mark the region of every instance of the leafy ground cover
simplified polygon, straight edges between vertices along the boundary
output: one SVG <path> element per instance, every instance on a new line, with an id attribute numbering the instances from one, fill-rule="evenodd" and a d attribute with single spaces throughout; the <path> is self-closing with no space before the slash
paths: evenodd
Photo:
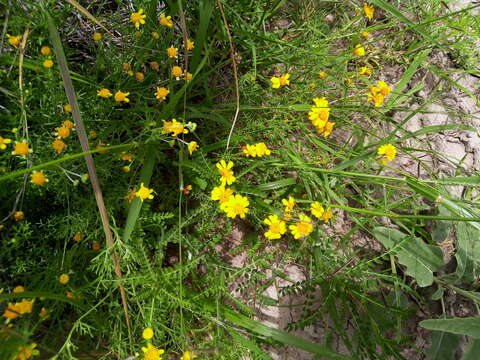
<path id="1" fill-rule="evenodd" d="M 475 359 L 479 348 L 478 275 L 480 220 L 478 193 L 480 154 L 477 59 L 479 51 L 478 4 L 429 0 L 400 2 L 379 0 L 358 1 L 133 1 L 15 1 L 2 5 L 0 161 L 0 310 L 3 322 L 0 332 L 1 359 L 363 359 Z"/>

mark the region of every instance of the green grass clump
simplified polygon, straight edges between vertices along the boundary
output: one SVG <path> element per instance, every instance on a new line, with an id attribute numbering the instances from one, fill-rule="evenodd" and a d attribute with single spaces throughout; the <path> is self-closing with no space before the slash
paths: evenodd
<path id="1" fill-rule="evenodd" d="M 461 335 L 477 338 L 475 311 L 480 298 L 475 283 L 480 255 L 474 241 L 479 235 L 478 174 L 463 163 L 418 142 L 451 130 L 476 131 L 468 122 L 476 118 L 451 109 L 464 123 L 432 125 L 411 132 L 406 123 L 425 112 L 452 87 L 475 99 L 475 95 L 449 76 L 449 70 L 431 62 L 431 55 L 441 52 L 459 66 L 458 72 L 478 74 L 471 45 L 479 41 L 471 8 L 453 12 L 444 1 L 426 0 L 401 4 L 373 0 L 362 7 L 355 2 L 271 1 L 168 1 L 161 3 L 142 1 L 55 2 L 46 0 L 38 2 L 17 2 L 5 8 L 0 58 L 2 81 L 0 88 L 0 312 L 5 323 L 0 329 L 0 359 L 24 359 L 193 359 L 270 359 L 272 351 L 287 357 L 294 347 L 308 358 L 351 359 L 407 359 L 424 354 L 435 360 L 447 348 L 454 357 Z M 470 320 L 459 319 L 444 305 L 453 292 L 471 306 Z M 411 328 L 419 324 L 432 331 L 429 349 L 417 348 Z M 289 314 L 284 327 L 278 329 L 262 320 L 265 309 Z M 447 178 L 426 157 L 447 161 L 454 171 Z M 464 198 L 451 196 L 450 186 L 464 186 Z M 444 265 L 443 252 L 450 244 L 454 261 Z M 308 338 L 304 330 L 312 327 L 320 331 L 320 336 Z M 473 340 L 463 359 L 468 359 L 478 344 Z M 453 331 L 438 318 L 451 318 Z M 302 276 L 292 276 L 291 268 L 299 269 Z M 428 98 L 419 96 L 421 89 L 429 92 Z"/>

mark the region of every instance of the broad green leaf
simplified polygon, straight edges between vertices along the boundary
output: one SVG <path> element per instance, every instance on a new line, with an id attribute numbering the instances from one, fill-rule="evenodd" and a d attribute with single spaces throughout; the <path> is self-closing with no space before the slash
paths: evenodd
<path id="1" fill-rule="evenodd" d="M 452 334 L 440 331 L 432 331 L 430 338 L 431 345 L 425 352 L 426 360 L 450 360 L 454 358 L 460 339 L 459 335 Z"/>
<path id="2" fill-rule="evenodd" d="M 469 345 L 468 349 L 465 352 L 461 359 L 462 360 L 478 360 L 478 354 L 480 354 L 480 340 L 473 340 Z"/>
<path id="3" fill-rule="evenodd" d="M 443 255 L 441 249 L 437 246 L 428 245 L 420 239 L 403 233 L 395 229 L 383 227 L 378 227 L 374 229 L 374 236 L 379 241 L 389 250 L 397 256 L 399 263 L 407 267 L 406 274 L 416 279 L 417 282 L 420 287 L 430 286 L 433 282 L 433 273 L 439 270 L 443 265 Z"/>
<path id="4" fill-rule="evenodd" d="M 465 223 L 457 223 L 456 228 L 456 247 L 457 251 L 455 257 L 457 261 L 456 275 L 462 282 L 472 282 L 478 275 L 480 271 L 480 231 Z"/>
<path id="5" fill-rule="evenodd" d="M 462 318 L 440 319 L 432 319 L 421 321 L 419 325 L 426 329 L 442 331 L 462 335 L 466 335 L 476 339 L 480 339 L 480 317 L 471 317 L 469 318 Z"/>

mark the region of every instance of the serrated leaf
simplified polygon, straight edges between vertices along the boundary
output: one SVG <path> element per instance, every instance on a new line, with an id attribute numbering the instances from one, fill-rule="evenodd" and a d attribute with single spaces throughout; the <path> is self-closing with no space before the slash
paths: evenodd
<path id="1" fill-rule="evenodd" d="M 376 239 L 382 243 L 386 248 L 396 255 L 400 264 L 406 266 L 406 274 L 414 278 L 420 287 L 425 287 L 433 284 L 433 273 L 439 270 L 443 265 L 443 254 L 440 248 L 437 246 L 428 245 L 420 239 L 403 233 L 395 229 L 383 227 L 376 227 L 373 232 Z"/>
<path id="2" fill-rule="evenodd" d="M 432 331 L 430 338 L 430 346 L 425 352 L 426 360 L 449 360 L 453 359 L 456 351 L 459 344 L 460 337 L 461 336 L 440 331 Z"/>
<path id="3" fill-rule="evenodd" d="M 475 277 L 480 273 L 480 231 L 465 223 L 456 223 L 456 230 L 457 240 L 456 245 L 457 251 L 455 257 L 457 261 L 456 275 L 461 280 L 465 282 L 472 282 Z"/>
<path id="4" fill-rule="evenodd" d="M 442 331 L 450 333 L 462 335 L 466 335 L 476 339 L 480 339 L 480 317 L 471 317 L 469 318 L 462 318 L 440 319 L 431 319 L 425 320 L 420 322 L 420 326 L 426 329 Z"/>

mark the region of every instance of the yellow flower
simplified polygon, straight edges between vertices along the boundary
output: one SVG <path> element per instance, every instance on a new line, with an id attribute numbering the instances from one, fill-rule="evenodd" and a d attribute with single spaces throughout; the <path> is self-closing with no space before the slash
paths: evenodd
<path id="1" fill-rule="evenodd" d="M 197 355 L 192 351 L 193 352 L 188 351 L 185 351 L 182 356 L 180 360 L 192 360 L 196 358 L 197 358 Z"/>
<path id="2" fill-rule="evenodd" d="M 66 293 L 66 297 L 74 299 L 75 297 L 74 293 L 70 291 L 67 291 Z"/>
<path id="3" fill-rule="evenodd" d="M 280 77 L 275 77 L 275 76 L 271 78 L 272 86 L 272 88 L 280 88 L 281 86 L 285 86 L 290 84 L 289 77 L 290 79 L 290 74 L 286 73 L 288 74 L 281 75 Z"/>
<path id="4" fill-rule="evenodd" d="M 145 328 L 142 333 L 142 335 L 145 340 L 149 340 L 153 338 L 154 334 L 154 332 L 152 328 Z"/>
<path id="5" fill-rule="evenodd" d="M 139 82 L 143 82 L 145 78 L 144 74 L 141 72 L 136 72 L 135 75 L 136 80 Z"/>
<path id="6" fill-rule="evenodd" d="M 170 91 L 167 88 L 163 87 L 157 87 L 156 93 L 155 94 L 157 99 L 161 101 L 166 100 L 166 98 L 168 95 Z"/>
<path id="7" fill-rule="evenodd" d="M 383 94 L 379 92 L 379 89 L 375 87 L 370 87 L 370 90 L 371 92 L 367 94 L 368 100 L 369 101 L 371 101 L 375 106 L 376 107 L 380 107 L 383 103 L 385 98 Z"/>
<path id="8" fill-rule="evenodd" d="M 316 104 L 311 107 L 311 111 L 308 113 L 309 119 L 312 123 L 319 131 L 323 129 L 328 121 L 330 112 L 329 101 L 324 97 L 320 98 L 314 98 L 313 101 Z"/>
<path id="9" fill-rule="evenodd" d="M 7 144 L 10 144 L 12 140 L 7 138 L 4 138 L 0 136 L 0 148 L 1 150 L 5 150 L 7 148 Z"/>
<path id="10" fill-rule="evenodd" d="M 130 101 L 128 97 L 130 93 L 128 92 L 125 93 L 119 90 L 119 91 L 116 92 L 114 96 L 115 101 L 120 102 L 124 102 L 128 103 Z"/>
<path id="11" fill-rule="evenodd" d="M 98 32 L 94 32 L 92 36 L 92 39 L 97 42 L 101 41 L 102 39 L 102 34 Z"/>
<path id="12" fill-rule="evenodd" d="M 124 161 L 130 161 L 130 162 L 134 161 L 135 158 L 134 155 L 131 154 L 127 152 L 122 152 L 120 155 L 120 159 Z"/>
<path id="13" fill-rule="evenodd" d="M 194 49 L 194 41 L 190 39 L 187 39 L 187 42 L 186 47 L 188 51 L 190 51 Z M 185 44 L 184 45 L 185 47 Z"/>
<path id="14" fill-rule="evenodd" d="M 365 51 L 364 47 L 360 44 L 357 44 L 355 47 L 355 48 L 353 52 L 355 56 L 365 56 Z"/>
<path id="15" fill-rule="evenodd" d="M 365 31 L 364 30 L 361 34 L 362 37 L 366 39 L 368 38 L 370 34 L 368 33 L 370 32 Z"/>
<path id="16" fill-rule="evenodd" d="M 238 216 L 243 219 L 248 212 L 249 201 L 247 197 L 237 194 L 230 197 L 228 201 L 221 205 L 221 209 L 226 213 L 227 217 L 234 218 Z"/>
<path id="17" fill-rule="evenodd" d="M 6 319 L 11 320 L 12 320 L 26 313 L 31 313 L 32 311 L 34 301 L 32 300 L 22 299 L 22 301 L 13 304 L 9 303 L 3 315 Z"/>
<path id="18" fill-rule="evenodd" d="M 257 156 L 260 157 L 271 154 L 271 150 L 269 149 L 268 148 L 265 143 L 262 142 L 255 144 Z"/>
<path id="19" fill-rule="evenodd" d="M 320 79 L 324 80 L 329 76 L 325 73 L 327 72 L 322 71 L 318 73 L 318 75 Z"/>
<path id="20" fill-rule="evenodd" d="M 102 89 L 97 91 L 97 96 L 103 97 L 104 98 L 108 98 L 114 95 L 110 92 L 110 90 L 106 88 L 102 88 Z"/>
<path id="21" fill-rule="evenodd" d="M 14 36 L 7 34 L 9 44 L 14 47 L 17 48 L 20 44 L 22 37 L 20 36 Z"/>
<path id="22" fill-rule="evenodd" d="M 31 358 L 32 356 L 36 356 L 40 354 L 40 352 L 39 351 L 35 349 L 37 345 L 36 343 L 32 343 L 31 345 L 18 347 L 17 353 L 16 356 L 14 356 L 13 360 L 27 360 Z"/>
<path id="23" fill-rule="evenodd" d="M 369 21 L 373 20 L 375 10 L 373 5 L 370 5 L 366 2 L 364 2 L 363 7 L 363 11 L 365 15 L 368 19 Z"/>
<path id="24" fill-rule="evenodd" d="M 378 90 L 382 95 L 386 97 L 387 96 L 390 94 L 391 90 L 387 83 L 381 80 L 377 82 Z"/>
<path id="25" fill-rule="evenodd" d="M 63 126 L 69 129 L 74 129 L 75 125 L 72 121 L 68 120 L 67 120 L 62 123 Z"/>
<path id="26" fill-rule="evenodd" d="M 310 211 L 314 217 L 318 217 L 316 218 L 321 218 L 325 211 L 322 205 L 318 202 L 314 202 L 311 204 Z"/>
<path id="27" fill-rule="evenodd" d="M 53 65 L 54 64 L 52 60 L 51 59 L 47 59 L 43 62 L 43 66 L 46 68 L 51 68 Z"/>
<path id="28" fill-rule="evenodd" d="M 31 175 L 31 183 L 41 186 L 45 184 L 45 183 L 49 181 L 48 179 L 42 171 L 38 172 L 37 171 L 33 171 Z"/>
<path id="29" fill-rule="evenodd" d="M 72 112 L 72 108 L 70 104 L 66 104 L 62 106 L 64 107 L 63 108 L 65 112 L 69 112 L 70 113 Z"/>
<path id="30" fill-rule="evenodd" d="M 145 24 L 145 21 L 146 15 L 142 13 L 144 12 L 143 9 L 141 9 L 137 12 L 133 12 L 130 17 L 130 21 L 135 24 L 134 25 L 138 30 L 141 24 Z"/>
<path id="31" fill-rule="evenodd" d="M 163 121 L 163 125 L 162 134 L 165 134 L 172 133 L 172 136 L 177 136 L 181 134 L 186 134 L 189 132 L 188 129 L 186 129 L 184 124 L 179 122 L 175 119 L 172 119 L 172 121 L 167 121 L 161 120 Z"/>
<path id="32" fill-rule="evenodd" d="M 255 157 L 257 156 L 257 152 L 256 147 L 255 145 L 251 145 L 247 144 L 243 150 L 243 153 L 248 157 L 253 156 L 251 157 Z"/>
<path id="33" fill-rule="evenodd" d="M 300 221 L 293 225 L 290 225 L 289 228 L 291 232 L 295 239 L 298 239 L 302 237 L 308 236 L 313 230 L 313 226 L 312 219 L 305 215 L 301 214 L 299 217 Z"/>
<path id="34" fill-rule="evenodd" d="M 52 143 L 52 147 L 57 153 L 61 153 L 67 146 L 63 141 L 59 139 L 55 139 Z"/>
<path id="35" fill-rule="evenodd" d="M 159 32 L 152 32 L 151 35 L 153 39 L 158 40 L 160 37 L 161 36 L 157 33 Z"/>
<path id="36" fill-rule="evenodd" d="M 183 74 L 183 70 L 178 66 L 173 66 L 171 72 L 173 77 L 174 76 L 178 81 L 180 78 Z"/>
<path id="37" fill-rule="evenodd" d="M 269 227 L 268 231 L 264 233 L 264 236 L 268 239 L 272 240 L 276 239 L 280 239 L 282 235 L 286 232 L 286 223 L 280 219 L 279 219 L 277 215 L 270 215 L 268 218 L 264 219 L 264 223 L 268 225 L 269 225 Z"/>
<path id="38" fill-rule="evenodd" d="M 226 160 L 222 160 L 216 164 L 218 171 L 221 176 L 221 182 L 224 187 L 226 184 L 230 185 L 236 181 L 233 170 L 231 170 L 234 165 L 235 164 L 231 161 L 230 160 L 227 164 L 225 161 Z"/>
<path id="39" fill-rule="evenodd" d="M 371 67 L 365 66 L 364 66 L 360 68 L 359 75 L 363 75 L 370 76 L 372 73 L 373 72 Z"/>
<path id="40" fill-rule="evenodd" d="M 14 155 L 22 156 L 23 157 L 32 152 L 32 149 L 30 149 L 28 143 L 24 140 L 20 142 L 15 142 L 14 149 L 12 152 L 13 156 Z"/>
<path id="41" fill-rule="evenodd" d="M 23 220 L 24 220 L 25 216 L 23 211 L 16 211 L 14 214 L 14 218 L 16 222 Z"/>
<path id="42" fill-rule="evenodd" d="M 128 63 L 122 63 L 122 67 L 123 71 L 128 72 L 129 72 L 133 69 L 131 69 L 131 65 Z"/>
<path id="43" fill-rule="evenodd" d="M 391 144 L 386 144 L 379 147 L 377 153 L 379 155 L 383 155 L 382 160 L 382 164 L 386 164 L 389 160 L 390 162 L 394 160 L 397 154 L 397 150 L 395 146 Z"/>
<path id="44" fill-rule="evenodd" d="M 66 285 L 70 280 L 70 278 L 68 274 L 61 274 L 58 279 L 59 281 L 62 285 Z"/>
<path id="45" fill-rule="evenodd" d="M 191 73 L 187 72 L 185 72 L 184 75 L 185 80 L 188 81 L 192 80 L 193 76 Z"/>
<path id="46" fill-rule="evenodd" d="M 79 233 L 77 233 L 73 236 L 73 240 L 77 242 L 80 242 L 82 238 L 82 234 L 78 232 Z"/>
<path id="47" fill-rule="evenodd" d="M 289 213 L 292 211 L 295 205 L 295 199 L 291 196 L 289 196 L 288 200 L 286 199 L 282 199 L 282 203 L 284 206 L 285 207 L 284 212 Z"/>
<path id="48" fill-rule="evenodd" d="M 328 222 L 333 216 L 333 214 L 331 210 L 327 209 L 324 213 L 322 217 L 322 219 L 324 222 Z"/>
<path id="49" fill-rule="evenodd" d="M 25 288 L 23 286 L 19 285 L 17 286 L 13 289 L 13 293 L 21 293 L 25 291 Z"/>
<path id="50" fill-rule="evenodd" d="M 154 197 L 154 195 L 152 194 L 154 191 L 155 190 L 145 187 L 143 182 L 142 182 L 140 187 L 139 190 L 136 191 L 135 195 L 140 198 L 142 202 L 147 199 L 153 199 Z"/>
<path id="51" fill-rule="evenodd" d="M 177 53 L 178 49 L 173 47 L 170 47 L 166 49 L 168 57 L 171 58 L 175 58 L 177 57 Z"/>
<path id="52" fill-rule="evenodd" d="M 153 344 L 149 343 L 148 342 L 147 347 L 142 347 L 142 351 L 144 352 L 144 360 L 162 360 L 162 356 L 161 355 L 165 352 L 163 351 L 165 350 L 156 348 Z"/>
<path id="53" fill-rule="evenodd" d="M 217 201 L 221 204 L 223 204 L 227 202 L 233 195 L 233 190 L 225 187 L 224 185 L 219 185 L 221 186 L 214 187 L 211 193 L 211 199 Z"/>
<path id="54" fill-rule="evenodd" d="M 159 21 L 162 26 L 165 26 L 171 28 L 173 27 L 173 21 L 171 20 L 171 16 L 165 16 L 162 12 L 160 15 Z"/>
<path id="55" fill-rule="evenodd" d="M 42 46 L 40 50 L 41 55 L 46 56 L 51 55 L 52 52 L 50 47 L 48 46 Z"/>
<path id="56" fill-rule="evenodd" d="M 196 141 L 192 141 L 190 142 L 189 142 L 188 146 L 188 150 L 190 154 L 191 155 L 193 155 L 191 154 L 199 148 L 199 147 Z"/>
<path id="57" fill-rule="evenodd" d="M 59 138 L 67 138 L 70 136 L 71 132 L 70 128 L 63 126 L 62 127 L 56 128 L 56 130 L 55 135 Z"/>

